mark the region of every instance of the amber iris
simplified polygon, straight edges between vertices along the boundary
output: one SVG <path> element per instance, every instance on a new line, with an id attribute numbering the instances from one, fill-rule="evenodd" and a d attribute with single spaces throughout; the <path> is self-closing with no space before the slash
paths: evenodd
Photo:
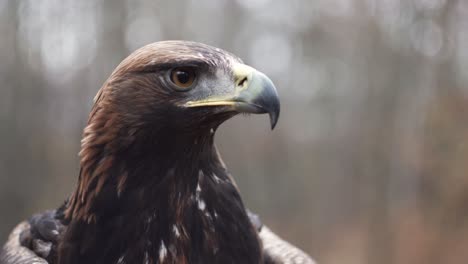
<path id="1" fill-rule="evenodd" d="M 170 77 L 171 81 L 179 88 L 181 89 L 185 89 L 190 88 L 193 83 L 195 79 L 195 73 L 193 69 L 189 68 L 177 68 L 171 71 Z"/>

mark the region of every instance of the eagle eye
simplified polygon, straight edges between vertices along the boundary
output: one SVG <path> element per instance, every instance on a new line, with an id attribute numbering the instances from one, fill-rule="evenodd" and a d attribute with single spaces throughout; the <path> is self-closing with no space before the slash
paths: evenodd
<path id="1" fill-rule="evenodd" d="M 170 74 L 170 78 L 171 82 L 175 85 L 177 89 L 182 90 L 186 90 L 191 87 L 195 80 L 196 76 L 195 71 L 193 68 L 187 67 L 179 67 L 181 68 L 176 68 L 172 70 Z"/>

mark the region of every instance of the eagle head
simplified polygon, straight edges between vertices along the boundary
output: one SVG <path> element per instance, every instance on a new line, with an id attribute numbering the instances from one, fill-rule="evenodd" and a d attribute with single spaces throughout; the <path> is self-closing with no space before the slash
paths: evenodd
<path id="1" fill-rule="evenodd" d="M 131 131 L 143 130 L 148 131 L 154 131 L 163 127 L 175 133 L 195 133 L 205 130 L 216 129 L 218 125 L 227 119 L 239 113 L 269 113 L 272 130 L 276 125 L 280 110 L 280 105 L 276 89 L 272 82 L 266 75 L 243 63 L 239 58 L 221 49 L 198 43 L 183 41 L 164 41 L 150 44 L 139 49 L 128 57 L 117 67 L 99 93 L 96 99 L 96 107 L 120 116 L 120 121 Z M 115 109 L 104 109 L 111 106 Z"/>

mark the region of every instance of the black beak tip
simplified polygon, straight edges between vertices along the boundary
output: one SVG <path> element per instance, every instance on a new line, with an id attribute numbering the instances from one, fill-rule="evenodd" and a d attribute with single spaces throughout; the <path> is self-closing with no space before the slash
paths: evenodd
<path id="1" fill-rule="evenodd" d="M 258 86 L 263 87 L 262 92 L 257 100 L 259 100 L 256 103 L 264 108 L 269 115 L 271 128 L 272 130 L 275 128 L 279 118 L 280 112 L 280 103 L 278 94 L 274 84 L 267 76 L 262 73 L 258 72 L 257 74 L 260 85 Z"/>
<path id="2" fill-rule="evenodd" d="M 275 128 L 279 118 L 279 107 L 278 110 L 270 111 L 269 113 L 271 128 L 272 131 Z"/>

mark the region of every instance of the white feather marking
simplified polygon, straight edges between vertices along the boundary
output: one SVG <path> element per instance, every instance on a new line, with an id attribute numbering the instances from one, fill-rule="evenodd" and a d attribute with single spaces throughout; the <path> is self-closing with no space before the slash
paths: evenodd
<path id="1" fill-rule="evenodd" d="M 179 230 L 176 225 L 173 225 L 173 231 L 176 237 L 180 237 L 180 233 Z"/>
<path id="2" fill-rule="evenodd" d="M 216 183 L 220 183 L 222 181 L 217 175 L 213 174 L 213 177 Z"/>
<path id="3" fill-rule="evenodd" d="M 203 173 L 200 169 L 199 174 L 199 180 L 197 184 L 196 191 L 196 197 L 195 197 L 198 204 L 198 208 L 201 210 L 204 210 L 206 206 L 205 202 L 200 198 L 201 189 L 200 182 L 200 177 L 203 177 Z"/>
<path id="4" fill-rule="evenodd" d="M 146 223 L 148 224 L 152 223 L 156 218 L 157 217 L 156 212 L 152 214 L 148 217 L 147 216 Z"/>
<path id="5" fill-rule="evenodd" d="M 164 261 L 165 258 L 167 254 L 167 249 L 165 245 L 163 240 L 162 239 L 161 244 L 159 250 L 159 260 L 160 262 Z"/>
<path id="6" fill-rule="evenodd" d="M 203 211 L 206 207 L 206 206 L 205 202 L 201 199 L 198 199 L 198 208 Z"/>
<path id="7" fill-rule="evenodd" d="M 207 211 L 206 210 L 205 215 L 208 219 L 208 220 L 212 220 L 212 215 Z"/>

